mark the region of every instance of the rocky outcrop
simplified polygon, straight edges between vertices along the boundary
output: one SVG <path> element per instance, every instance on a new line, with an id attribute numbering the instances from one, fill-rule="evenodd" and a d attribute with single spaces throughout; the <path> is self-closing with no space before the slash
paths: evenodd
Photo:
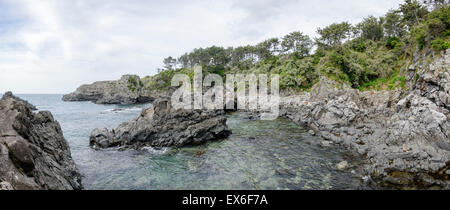
<path id="1" fill-rule="evenodd" d="M 63 96 L 62 100 L 67 101 L 91 101 L 98 104 L 131 104 L 152 102 L 155 98 L 151 94 L 144 86 L 139 77 L 134 75 L 123 75 L 120 80 L 114 81 L 101 81 L 88 85 L 82 85 L 74 92 Z"/>
<path id="2" fill-rule="evenodd" d="M 324 78 L 313 89 L 311 93 L 283 98 L 282 107 L 282 114 L 297 123 L 311 128 L 315 134 L 319 135 L 328 141 L 344 145 L 349 148 L 360 153 L 366 159 L 366 163 L 361 169 L 363 174 L 371 176 L 381 183 L 400 188 L 416 187 L 425 188 L 440 187 L 450 189 L 450 116 L 449 101 L 450 79 L 449 75 L 450 63 L 450 50 L 440 55 L 435 55 L 432 62 L 427 63 L 417 58 L 406 73 L 409 89 L 392 91 L 372 91 L 362 92 L 337 84 Z"/>
<path id="3" fill-rule="evenodd" d="M 2 97 L 4 99 L 10 98 L 14 100 L 23 102 L 23 104 L 29 108 L 29 109 L 33 111 L 37 110 L 37 108 L 33 105 L 29 103 L 29 102 L 22 99 L 13 95 L 12 92 L 9 91 L 5 93 Z"/>
<path id="4" fill-rule="evenodd" d="M 92 133 L 90 139 L 90 144 L 95 148 L 103 148 L 119 146 L 123 146 L 137 148 L 145 146 L 149 146 L 157 148 L 166 147 L 181 147 L 187 145 L 195 145 L 204 143 L 208 141 L 225 138 L 231 133 L 227 127 L 226 122 L 226 118 L 223 110 L 196 110 L 174 109 L 171 105 L 169 99 L 161 98 L 154 102 L 153 108 L 143 110 L 140 116 L 133 120 L 122 124 L 117 128 L 110 131 L 107 129 L 95 129 Z"/>
<path id="5" fill-rule="evenodd" d="M 14 96 L 10 93 L 6 93 L 0 101 L 0 189 L 4 189 L 9 190 L 13 189 L 20 190 L 37 189 L 60 190 L 82 189 L 81 181 L 81 177 L 71 156 L 69 146 L 62 133 L 59 123 L 53 119 L 52 113 L 45 111 L 41 111 L 36 114 L 32 112 L 32 105 Z"/>

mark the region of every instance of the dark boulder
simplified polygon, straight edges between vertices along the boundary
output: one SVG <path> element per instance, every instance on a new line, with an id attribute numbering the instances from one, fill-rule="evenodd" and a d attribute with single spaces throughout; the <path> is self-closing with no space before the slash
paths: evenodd
<path id="1" fill-rule="evenodd" d="M 25 101 L 14 96 L 10 93 L 6 93 L 0 101 L 0 189 L 35 190 L 43 189 L 47 190 L 63 190 L 82 189 L 81 181 L 81 177 L 71 156 L 69 146 L 63 135 L 61 128 L 58 122 L 54 120 L 52 114 L 47 111 L 42 111 L 36 114 L 32 112 L 34 106 Z"/>
<path id="2" fill-rule="evenodd" d="M 96 148 L 104 148 L 118 146 L 131 146 L 137 148 L 145 146 L 150 146 L 158 148 L 163 147 L 181 147 L 187 145 L 195 145 L 204 143 L 211 140 L 225 138 L 231 133 L 226 124 L 226 117 L 223 110 L 197 110 L 175 109 L 171 106 L 169 99 L 158 99 L 154 104 L 153 108 L 143 110 L 140 116 L 135 119 L 120 125 L 117 128 L 110 131 L 106 128 L 93 130 L 90 139 L 90 145 Z"/>

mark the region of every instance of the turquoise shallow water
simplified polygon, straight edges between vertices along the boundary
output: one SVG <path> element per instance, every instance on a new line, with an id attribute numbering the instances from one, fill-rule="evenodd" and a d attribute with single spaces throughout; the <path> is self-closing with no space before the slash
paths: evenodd
<path id="1" fill-rule="evenodd" d="M 308 135 L 306 131 L 288 120 L 282 119 L 271 121 L 252 121 L 246 120 L 238 113 L 228 114 L 228 126 L 233 130 L 233 134 L 227 139 L 209 143 L 202 146 L 185 148 L 178 150 L 173 149 L 136 151 L 132 150 L 119 152 L 113 149 L 98 151 L 89 148 L 89 135 L 93 129 L 99 127 L 113 128 L 122 123 L 138 116 L 142 108 L 150 105 L 123 106 L 119 105 L 98 105 L 88 102 L 61 102 L 62 95 L 17 95 L 37 106 L 41 110 L 49 110 L 61 124 L 65 137 L 70 144 L 72 155 L 83 176 L 83 183 L 86 189 L 250 189 L 346 189 L 365 188 L 359 178 L 351 172 L 351 168 L 342 172 L 334 168 L 336 164 L 344 160 L 348 160 L 351 166 L 359 164 L 347 158 L 342 151 L 336 148 L 323 148 L 317 145 L 321 140 Z"/>

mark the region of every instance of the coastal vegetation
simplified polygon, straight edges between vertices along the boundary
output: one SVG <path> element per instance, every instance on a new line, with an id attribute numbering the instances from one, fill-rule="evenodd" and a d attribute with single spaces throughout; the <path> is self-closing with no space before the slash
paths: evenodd
<path id="1" fill-rule="evenodd" d="M 391 90 L 399 88 L 405 88 L 405 79 L 403 72 L 415 53 L 422 51 L 444 51 L 450 47 L 450 11 L 449 2 L 445 0 L 437 0 L 422 2 L 414 0 L 405 0 L 398 8 L 388 11 L 385 15 L 380 17 L 368 16 L 359 23 L 354 25 L 348 22 L 334 23 L 326 27 L 317 29 L 318 37 L 312 38 L 300 31 L 296 31 L 279 38 L 270 38 L 255 45 L 251 45 L 227 48 L 216 46 L 195 49 L 176 58 L 169 56 L 163 60 L 164 66 L 157 75 L 141 79 L 145 86 L 154 90 L 163 90 L 169 87 L 172 76 L 177 73 L 185 73 L 192 76 L 191 67 L 198 65 L 202 66 L 205 73 L 214 73 L 223 76 L 228 73 L 280 74 L 280 88 L 301 91 L 307 91 L 323 76 L 361 90 Z"/>

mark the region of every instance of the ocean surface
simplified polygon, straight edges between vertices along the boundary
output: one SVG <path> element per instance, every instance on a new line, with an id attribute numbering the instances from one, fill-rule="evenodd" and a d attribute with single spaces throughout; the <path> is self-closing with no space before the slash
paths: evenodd
<path id="1" fill-rule="evenodd" d="M 138 116 L 144 107 L 150 107 L 152 104 L 127 106 L 121 105 L 99 105 L 88 102 L 62 102 L 62 95 L 17 95 L 33 104 L 40 110 L 46 110 L 51 111 L 54 117 L 61 125 L 65 137 L 69 143 L 72 155 L 83 177 L 83 184 L 86 189 L 180 189 L 206 189 L 210 190 L 219 189 L 251 190 L 276 189 L 359 189 L 365 187 L 360 177 L 356 176 L 351 167 L 343 171 L 336 169 L 336 164 L 345 160 L 349 162 L 350 166 L 356 166 L 358 162 L 349 157 L 340 149 L 333 147 L 324 148 L 318 145 L 321 140 L 308 134 L 304 129 L 287 120 L 283 119 L 272 121 L 252 121 L 244 119 L 239 113 L 229 114 L 227 123 L 234 133 L 227 139 L 211 142 L 202 146 L 183 148 L 178 150 L 169 148 L 158 150 L 150 148 L 140 151 L 133 150 L 119 151 L 115 149 L 101 150 L 95 150 L 89 147 L 89 135 L 94 128 L 113 128 L 124 122 L 132 119 Z"/>

